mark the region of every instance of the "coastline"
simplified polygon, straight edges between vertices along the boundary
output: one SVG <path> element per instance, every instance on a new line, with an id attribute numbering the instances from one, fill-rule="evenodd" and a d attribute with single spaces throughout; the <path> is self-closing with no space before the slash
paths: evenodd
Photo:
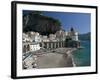
<path id="1" fill-rule="evenodd" d="M 69 50 L 69 51 L 65 53 L 68 54 L 69 58 L 70 56 L 72 60 L 72 64 L 74 68 L 76 65 L 74 61 L 73 55 L 72 54 L 74 50 L 75 52 L 75 49 L 70 50 L 72 51 Z"/>
<path id="2" fill-rule="evenodd" d="M 74 59 L 74 61 L 77 67 L 78 67 L 82 66 L 80 67 L 87 66 L 91 66 L 91 44 L 89 40 L 84 40 L 86 41 L 81 41 L 81 46 L 84 48 L 78 49 L 72 54 Z"/>
<path id="3" fill-rule="evenodd" d="M 39 69 L 42 68 L 56 68 L 69 67 L 73 67 L 77 66 L 75 65 L 73 57 L 72 52 L 76 50 L 76 48 L 57 48 L 59 49 L 54 49 L 50 51 L 47 51 L 50 53 L 43 52 L 45 53 L 39 54 L 40 53 L 34 54 L 30 57 L 33 58 L 33 59 L 35 63 L 35 68 Z M 32 68 L 31 69 L 34 67 L 32 66 L 31 64 L 28 69 Z"/>

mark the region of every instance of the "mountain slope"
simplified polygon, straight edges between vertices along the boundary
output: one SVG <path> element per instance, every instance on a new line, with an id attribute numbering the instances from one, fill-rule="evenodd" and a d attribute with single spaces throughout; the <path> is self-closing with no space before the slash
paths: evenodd
<path id="1" fill-rule="evenodd" d="M 61 29 L 61 25 L 60 21 L 51 17 L 50 17 L 43 15 L 40 13 L 36 11 L 33 11 L 24 15 L 23 16 L 23 32 L 33 31 L 38 32 L 43 35 L 48 35 L 52 33 L 54 33 L 59 30 Z"/>
<path id="2" fill-rule="evenodd" d="M 89 32 L 84 34 L 79 34 L 79 39 L 82 40 L 90 40 L 91 38 L 91 33 Z"/>

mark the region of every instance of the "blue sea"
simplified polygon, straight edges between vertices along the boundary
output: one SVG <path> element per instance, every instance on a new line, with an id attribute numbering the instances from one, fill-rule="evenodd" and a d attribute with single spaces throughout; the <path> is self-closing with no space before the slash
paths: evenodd
<path id="1" fill-rule="evenodd" d="M 80 43 L 83 48 L 81 49 L 76 50 L 73 54 L 73 58 L 76 65 L 77 66 L 90 66 L 91 64 L 91 44 L 89 40 L 85 40 L 87 41 L 81 41 Z"/>

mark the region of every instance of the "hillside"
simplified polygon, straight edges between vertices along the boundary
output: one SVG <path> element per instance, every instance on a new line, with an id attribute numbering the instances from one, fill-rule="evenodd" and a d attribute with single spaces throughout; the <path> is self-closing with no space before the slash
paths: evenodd
<path id="1" fill-rule="evenodd" d="M 59 30 L 61 29 L 61 25 L 60 21 L 51 17 L 50 17 L 43 15 L 42 16 L 42 12 L 34 11 L 29 12 L 31 13 L 23 14 L 23 32 L 33 31 L 38 32 L 43 35 L 48 35 L 52 33 L 54 33 Z"/>

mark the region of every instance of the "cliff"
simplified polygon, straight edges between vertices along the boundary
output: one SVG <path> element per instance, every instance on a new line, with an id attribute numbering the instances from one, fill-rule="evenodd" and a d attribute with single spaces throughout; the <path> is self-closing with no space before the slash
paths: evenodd
<path id="1" fill-rule="evenodd" d="M 28 14 L 23 13 L 23 32 L 33 31 L 38 32 L 43 35 L 48 35 L 53 33 L 53 34 L 57 31 L 61 29 L 61 25 L 60 21 L 51 17 L 50 17 L 43 15 L 42 16 L 42 12 L 35 11 L 31 11 L 27 13 Z"/>

